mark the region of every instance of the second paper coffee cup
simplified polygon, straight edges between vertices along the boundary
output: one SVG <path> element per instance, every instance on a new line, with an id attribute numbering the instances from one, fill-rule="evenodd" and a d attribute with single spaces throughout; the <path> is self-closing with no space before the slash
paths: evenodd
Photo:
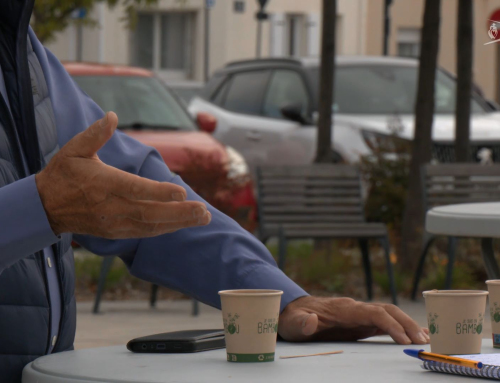
<path id="1" fill-rule="evenodd" d="M 284 292 L 277 290 L 226 290 L 220 291 L 223 321 L 226 342 L 227 358 L 228 362 L 274 362 L 279 317 L 281 296 Z"/>
<path id="2" fill-rule="evenodd" d="M 486 305 L 487 291 L 467 290 L 434 290 L 422 292 L 425 300 L 430 339 L 431 339 L 431 350 L 434 353 L 445 354 L 476 354 L 481 352 L 484 323 L 484 317 Z"/>

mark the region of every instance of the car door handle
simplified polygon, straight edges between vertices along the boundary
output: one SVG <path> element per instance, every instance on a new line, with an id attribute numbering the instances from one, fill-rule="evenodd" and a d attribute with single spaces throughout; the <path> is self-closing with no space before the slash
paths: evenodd
<path id="1" fill-rule="evenodd" d="M 260 141 L 261 139 L 261 134 L 259 132 L 253 131 L 249 131 L 251 132 L 247 132 L 246 135 L 247 139 L 253 141 Z"/>

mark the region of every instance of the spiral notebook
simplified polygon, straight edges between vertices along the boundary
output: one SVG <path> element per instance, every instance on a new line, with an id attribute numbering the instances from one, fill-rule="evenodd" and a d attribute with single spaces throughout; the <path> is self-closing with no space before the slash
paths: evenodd
<path id="1" fill-rule="evenodd" d="M 424 361 L 423 368 L 427 370 L 451 374 L 466 376 L 485 378 L 500 380 L 500 353 L 498 354 L 487 354 L 465 355 L 458 355 L 458 357 L 465 359 L 482 362 L 484 366 L 480 369 L 475 369 L 446 363 L 430 361 Z"/>

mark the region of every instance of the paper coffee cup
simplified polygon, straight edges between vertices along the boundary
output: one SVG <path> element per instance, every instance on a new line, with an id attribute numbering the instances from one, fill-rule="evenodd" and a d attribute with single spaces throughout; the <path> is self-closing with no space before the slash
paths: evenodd
<path id="1" fill-rule="evenodd" d="M 227 357 L 228 362 L 274 362 L 281 297 L 284 291 L 272 290 L 226 290 L 219 292 L 221 299 L 223 322 L 225 334 Z"/>
<path id="2" fill-rule="evenodd" d="M 491 319 L 493 344 L 494 348 L 500 348 L 500 280 L 487 280 L 486 283 L 488 287 L 489 295 L 489 302 Z"/>
<path id="3" fill-rule="evenodd" d="M 488 291 L 464 290 L 433 290 L 422 292 L 425 300 L 430 339 L 431 341 L 431 352 L 442 354 L 476 354 L 481 352 L 482 338 L 482 333 L 484 325 L 484 316 Z"/>

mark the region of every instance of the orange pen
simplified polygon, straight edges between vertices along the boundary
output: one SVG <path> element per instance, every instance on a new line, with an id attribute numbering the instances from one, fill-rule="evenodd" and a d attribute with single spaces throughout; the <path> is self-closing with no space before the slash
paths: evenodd
<path id="1" fill-rule="evenodd" d="M 426 361 L 432 361 L 445 363 L 467 367 L 469 368 L 480 369 L 483 367 L 483 363 L 481 362 L 450 356 L 426 352 L 423 350 L 405 349 L 404 353 L 410 356 Z"/>

